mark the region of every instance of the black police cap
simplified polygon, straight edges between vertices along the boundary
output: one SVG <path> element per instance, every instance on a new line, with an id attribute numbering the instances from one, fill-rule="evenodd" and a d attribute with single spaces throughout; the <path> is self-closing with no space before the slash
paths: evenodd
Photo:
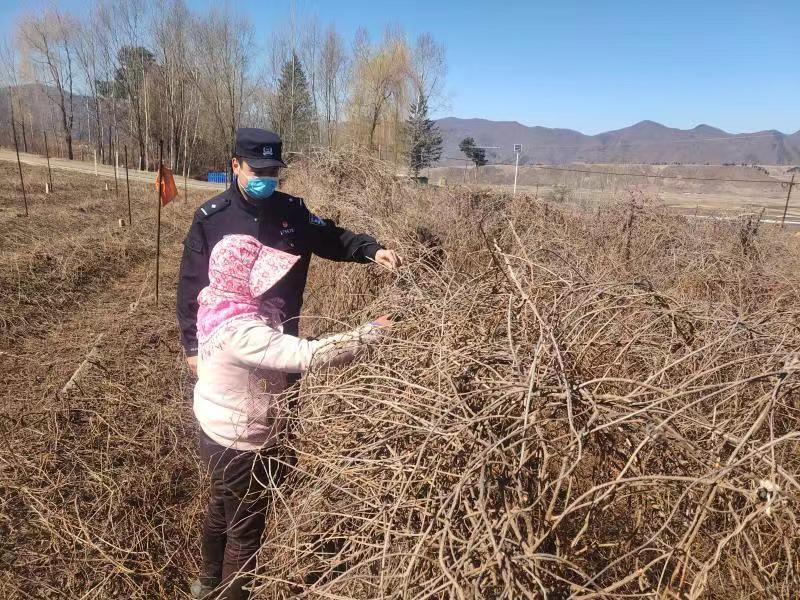
<path id="1" fill-rule="evenodd" d="M 282 145 L 280 136 L 272 132 L 257 128 L 238 128 L 236 136 L 235 155 L 244 159 L 252 168 L 279 167 L 287 167 L 281 159 L 281 149 Z"/>

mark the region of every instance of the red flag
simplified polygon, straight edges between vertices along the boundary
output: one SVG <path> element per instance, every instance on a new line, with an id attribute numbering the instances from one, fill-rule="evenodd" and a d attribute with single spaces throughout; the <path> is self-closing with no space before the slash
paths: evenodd
<path id="1" fill-rule="evenodd" d="M 156 184 L 157 190 L 159 190 L 161 205 L 165 206 L 170 202 L 177 197 L 178 194 L 172 171 L 169 168 L 161 166 L 161 174 L 157 174 Z"/>

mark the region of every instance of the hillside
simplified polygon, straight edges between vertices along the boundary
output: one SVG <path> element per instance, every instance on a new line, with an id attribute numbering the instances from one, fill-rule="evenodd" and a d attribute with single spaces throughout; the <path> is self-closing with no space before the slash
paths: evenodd
<path id="1" fill-rule="evenodd" d="M 750 133 L 732 134 L 707 125 L 700 125 L 690 130 L 671 128 L 652 121 L 643 121 L 629 127 L 590 136 L 573 130 L 526 126 L 515 121 L 492 121 L 484 119 L 464 119 L 449 117 L 436 121 L 444 137 L 444 157 L 459 159 L 462 155 L 458 148 L 459 141 L 471 135 L 480 146 L 499 146 L 501 150 L 489 151 L 490 162 L 514 162 L 513 145 L 519 142 L 524 148 L 519 160 L 523 164 L 563 164 L 573 162 L 596 163 L 674 163 L 713 164 L 736 163 L 785 165 L 800 162 L 800 131 L 790 135 L 774 130 Z M 455 164 L 455 160 L 445 160 L 443 164 Z"/>

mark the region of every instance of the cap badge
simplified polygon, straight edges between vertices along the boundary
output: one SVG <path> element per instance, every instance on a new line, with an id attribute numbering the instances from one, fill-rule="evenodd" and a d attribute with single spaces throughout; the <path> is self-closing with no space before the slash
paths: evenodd
<path id="1" fill-rule="evenodd" d="M 267 156 L 273 156 L 273 150 L 271 146 L 264 146 L 262 151 L 262 155 L 266 157 Z"/>

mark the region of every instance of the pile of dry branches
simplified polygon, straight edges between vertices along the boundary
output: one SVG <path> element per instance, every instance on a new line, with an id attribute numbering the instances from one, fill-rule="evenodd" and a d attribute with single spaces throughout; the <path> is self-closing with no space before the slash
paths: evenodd
<path id="1" fill-rule="evenodd" d="M 506 197 L 404 187 L 364 160 L 354 165 L 355 177 L 337 172 L 343 163 L 325 159 L 294 182 L 314 206 L 315 190 L 299 183 L 312 180 L 326 187 L 349 222 L 371 223 L 410 260 L 396 278 L 350 269 L 343 281 L 317 271 L 310 312 L 321 318 L 341 315 L 343 306 L 368 306 L 354 320 L 389 311 L 401 319 L 368 360 L 339 371 L 313 374 L 304 379 L 295 442 L 299 464 L 284 488 L 262 550 L 258 597 L 277 597 L 302 590 L 319 597 L 587 598 L 592 597 L 790 597 L 799 588 L 800 430 L 800 309 L 796 301 L 800 256 L 796 238 L 758 230 L 752 223 L 692 223 L 633 193 L 628 201 L 588 214 Z M 335 328 L 327 318 L 313 320 L 314 331 Z"/>

